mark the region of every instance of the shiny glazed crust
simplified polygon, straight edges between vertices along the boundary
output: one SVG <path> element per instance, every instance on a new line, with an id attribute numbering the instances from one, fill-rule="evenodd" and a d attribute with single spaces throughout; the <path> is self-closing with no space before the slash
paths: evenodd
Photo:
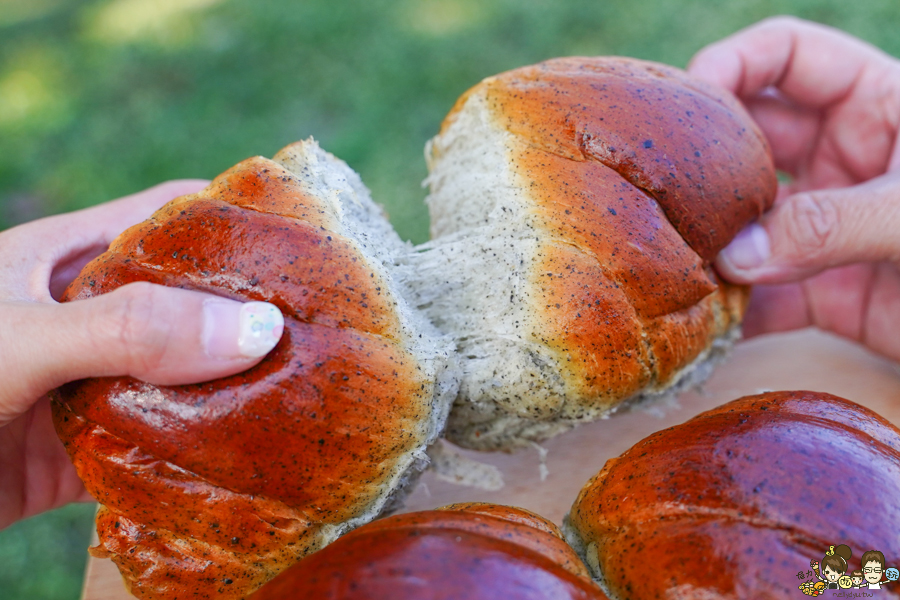
<path id="1" fill-rule="evenodd" d="M 433 239 L 410 259 L 417 300 L 436 324 L 456 338 L 465 377 L 445 435 L 464 446 L 486 449 L 504 448 L 546 438 L 581 421 L 602 417 L 624 403 L 664 396 L 678 386 L 706 377 L 709 363 L 736 334 L 746 301 L 746 290 L 719 282 L 709 263 L 743 226 L 761 214 L 774 200 L 777 179 L 765 139 L 736 100 L 664 65 L 619 58 L 568 58 L 549 61 L 487 78 L 458 101 L 427 149 Z"/>
<path id="2" fill-rule="evenodd" d="M 77 302 L 137 280 L 204 291 L 233 299 L 271 301 L 285 316 L 285 333 L 276 348 L 256 367 L 241 374 L 198 385 L 160 387 L 127 378 L 90 379 L 66 385 L 57 392 L 53 409 L 57 430 L 89 492 L 103 504 L 96 520 L 101 544 L 92 553 L 115 560 L 133 595 L 149 599 L 200 598 L 242 598 L 298 559 L 328 543 L 347 530 L 373 518 L 427 462 L 424 451 L 440 432 L 453 391 L 445 369 L 448 355 L 422 318 L 411 312 L 386 264 L 405 249 L 349 167 L 307 140 L 285 148 L 274 159 L 250 158 L 220 176 L 200 193 L 173 200 L 145 222 L 126 231 L 68 287 L 64 300 Z"/>
<path id="3" fill-rule="evenodd" d="M 583 564 L 561 537 L 556 527 L 533 513 L 512 507 L 467 502 L 436 510 L 400 515 L 375 521 L 352 532 L 322 551 L 302 561 L 256 592 L 249 600 L 304 600 L 310 598 L 325 600 L 390 600 L 402 598 L 408 600 L 493 600 L 500 597 L 515 600 L 607 600 L 601 590 L 591 582 Z"/>
<path id="4" fill-rule="evenodd" d="M 800 391 L 768 393 L 745 397 L 702 414 L 681 425 L 657 432 L 611 461 L 582 489 L 565 523 L 566 535 L 611 598 L 718 598 L 789 597 L 797 594 L 798 572 L 808 570 L 811 560 L 820 560 L 831 545 L 848 544 L 858 561 L 863 552 L 873 548 L 882 551 L 890 565 L 900 560 L 900 539 L 888 524 L 900 518 L 900 430 L 868 409 L 826 393 Z"/>

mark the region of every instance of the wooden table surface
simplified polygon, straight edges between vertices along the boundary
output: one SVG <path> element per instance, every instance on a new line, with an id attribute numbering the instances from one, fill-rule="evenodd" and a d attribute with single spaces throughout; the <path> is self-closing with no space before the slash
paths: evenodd
<path id="1" fill-rule="evenodd" d="M 427 472 L 407 502 L 406 511 L 424 510 L 459 501 L 484 501 L 522 506 L 560 523 L 582 485 L 599 470 L 608 458 L 616 456 L 654 431 L 680 423 L 703 411 L 738 397 L 767 390 L 805 389 L 830 392 L 871 408 L 895 424 L 900 425 L 900 368 L 897 364 L 874 355 L 854 344 L 820 332 L 808 330 L 789 334 L 770 335 L 740 343 L 726 363 L 720 366 L 702 389 L 681 395 L 677 404 L 652 410 L 629 412 L 579 428 L 544 443 L 546 452 L 543 470 L 539 448 L 528 448 L 512 454 L 461 452 L 464 456 L 498 467 L 505 483 L 501 489 L 492 491 L 463 487 L 441 479 L 432 472 Z M 111 561 L 90 558 L 88 564 L 82 600 L 126 600 L 130 597 Z"/>

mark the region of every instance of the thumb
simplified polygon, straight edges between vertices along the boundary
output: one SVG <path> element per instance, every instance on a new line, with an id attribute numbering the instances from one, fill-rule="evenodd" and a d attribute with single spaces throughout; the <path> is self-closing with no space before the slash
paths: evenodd
<path id="1" fill-rule="evenodd" d="M 743 230 L 718 256 L 715 267 L 728 279 L 740 283 L 787 283 L 805 279 L 827 269 L 854 263 L 900 259 L 900 173 L 894 172 L 853 187 L 802 192 L 786 197 L 760 219 Z"/>
<path id="2" fill-rule="evenodd" d="M 260 302 L 243 303 L 202 293 L 139 282 L 124 286 L 108 294 L 64 304 L 6 303 L 0 317 L 0 378 L 5 384 L 0 390 L 0 426 L 25 412 L 37 398 L 65 382 L 88 377 L 131 376 L 157 385 L 172 385 L 201 382 L 240 372 L 256 364 L 276 345 L 282 334 L 284 321 L 281 313 L 274 305 Z"/>

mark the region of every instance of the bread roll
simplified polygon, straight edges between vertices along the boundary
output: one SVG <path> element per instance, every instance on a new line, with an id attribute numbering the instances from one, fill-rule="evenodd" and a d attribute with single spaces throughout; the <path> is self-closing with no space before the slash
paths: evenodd
<path id="1" fill-rule="evenodd" d="M 900 430 L 871 411 L 849 401 L 824 393 L 800 391 L 768 393 L 745 397 L 702 414 L 681 425 L 655 433 L 608 463 L 581 491 L 565 522 L 566 535 L 612 600 L 639 598 L 702 598 L 706 600 L 765 597 L 794 597 L 811 560 L 820 561 L 831 546 L 848 545 L 857 559 L 869 549 L 882 551 L 889 565 L 900 561 L 900 541 L 895 526 L 900 516 Z"/>
<path id="2" fill-rule="evenodd" d="M 607 600 L 601 590 L 591 582 L 581 561 L 563 540 L 557 527 L 539 516 L 518 508 L 486 504 L 472 503 L 453 505 L 436 510 L 400 515 L 376 521 L 354 531 L 320 552 L 303 560 L 255 593 L 249 600 L 497 600 Z"/>
<path id="3" fill-rule="evenodd" d="M 203 291 L 234 299 L 272 302 L 285 314 L 285 331 L 279 344 L 257 367 L 230 377 L 197 385 L 161 387 L 126 378 L 89 379 L 66 385 L 55 395 L 54 414 L 56 428 L 89 492 L 103 505 L 96 519 L 100 542 L 93 555 L 111 557 L 134 595 L 144 599 L 243 598 L 282 569 L 384 511 L 427 464 L 425 449 L 440 434 L 455 388 L 447 346 L 426 321 L 403 300 L 402 283 L 390 270 L 398 253 L 408 252 L 374 203 L 354 172 L 311 140 L 286 147 L 272 159 L 250 158 L 218 177 L 202 192 L 171 201 L 149 220 L 126 231 L 68 287 L 63 301 L 79 301 L 137 280 Z"/>
<path id="4" fill-rule="evenodd" d="M 439 328 L 455 336 L 464 376 L 446 435 L 463 446 L 482 449 L 507 448 L 548 437 L 579 422 L 605 416 L 623 404 L 665 396 L 706 377 L 713 362 L 737 336 L 748 290 L 722 283 L 709 263 L 743 226 L 760 215 L 775 199 L 776 177 L 768 146 L 760 131 L 735 99 L 664 65 L 619 58 L 563 58 L 489 77 L 461 97 L 426 150 L 433 240 L 420 248 L 407 264 L 417 301 Z"/>

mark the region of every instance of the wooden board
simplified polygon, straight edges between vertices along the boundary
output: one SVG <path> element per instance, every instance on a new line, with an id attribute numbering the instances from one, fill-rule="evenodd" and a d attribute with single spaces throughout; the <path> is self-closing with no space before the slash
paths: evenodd
<path id="1" fill-rule="evenodd" d="M 817 331 L 808 330 L 789 334 L 765 336 L 739 344 L 728 362 L 720 367 L 702 389 L 682 395 L 677 404 L 651 411 L 633 411 L 581 427 L 544 443 L 546 459 L 543 479 L 539 448 L 530 448 L 511 454 L 461 453 L 478 461 L 496 466 L 502 474 L 506 486 L 499 490 L 487 491 L 459 486 L 440 479 L 433 473 L 427 473 L 407 501 L 406 511 L 424 510 L 459 501 L 485 501 L 522 506 L 560 523 L 583 484 L 600 469 L 608 458 L 616 456 L 654 431 L 680 423 L 703 411 L 738 397 L 766 390 L 806 389 L 833 393 L 868 407 L 900 426 L 900 365 L 867 352 L 859 346 Z M 112 561 L 90 558 L 82 600 L 126 600 L 130 598 Z"/>

